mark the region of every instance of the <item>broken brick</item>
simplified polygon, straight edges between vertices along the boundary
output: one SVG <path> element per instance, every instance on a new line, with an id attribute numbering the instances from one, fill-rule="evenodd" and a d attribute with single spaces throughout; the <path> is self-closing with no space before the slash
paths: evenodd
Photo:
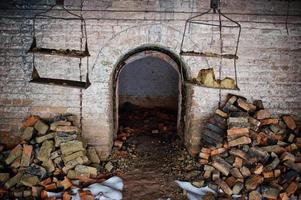
<path id="1" fill-rule="evenodd" d="M 18 183 L 22 177 L 23 176 L 23 172 L 20 172 L 15 175 L 15 176 L 11 178 L 5 183 L 5 187 L 8 189 L 12 187 Z"/>
<path id="2" fill-rule="evenodd" d="M 255 191 L 251 191 L 249 194 L 249 200 L 262 200 L 262 198 L 261 194 L 257 191 L 253 190 Z"/>
<path id="3" fill-rule="evenodd" d="M 46 134 L 47 130 L 48 132 L 49 126 L 40 120 L 39 120 L 35 123 L 34 127 L 38 132 L 41 136 L 42 135 Z"/>
<path id="4" fill-rule="evenodd" d="M 266 109 L 262 109 L 262 110 L 257 111 L 255 115 L 255 118 L 259 120 L 270 118 L 271 116 L 270 112 Z"/>
<path id="5" fill-rule="evenodd" d="M 9 165 L 10 164 L 15 160 L 20 157 L 22 156 L 22 147 L 21 145 L 17 145 L 14 149 L 10 151 L 9 156 L 6 158 L 5 163 Z"/>
<path id="6" fill-rule="evenodd" d="M 260 120 L 261 122 L 261 126 L 270 125 L 274 124 L 274 125 L 279 123 L 279 120 L 275 118 L 269 118 Z"/>
<path id="7" fill-rule="evenodd" d="M 237 102 L 238 106 L 244 110 L 248 112 L 254 112 L 256 110 L 256 106 L 252 104 L 247 102 L 244 100 L 240 98 L 237 100 Z"/>
<path id="8" fill-rule="evenodd" d="M 31 187 L 37 185 L 39 182 L 39 178 L 36 176 L 31 175 L 27 174 L 26 174 L 24 175 L 23 175 L 20 181 L 20 183 L 21 183 L 26 186 Z"/>
<path id="9" fill-rule="evenodd" d="M 86 174 L 94 176 L 97 176 L 97 169 L 93 167 L 82 165 L 77 165 L 75 168 L 75 172 L 81 174 Z"/>
<path id="10" fill-rule="evenodd" d="M 69 155 L 64 156 L 64 154 L 62 158 L 64 162 L 65 163 L 66 163 L 79 157 L 85 156 L 85 155 L 84 151 L 77 151 L 79 152 L 75 152 Z"/>
<path id="11" fill-rule="evenodd" d="M 60 147 L 62 154 L 67 155 L 71 154 L 78 151 L 85 151 L 84 146 L 83 148 L 83 143 L 81 141 L 75 140 L 73 141 L 69 141 L 65 143 L 60 144 Z"/>
<path id="12" fill-rule="evenodd" d="M 72 133 L 77 133 L 79 132 L 79 128 L 75 126 L 57 126 L 56 129 L 57 132 Z"/>
<path id="13" fill-rule="evenodd" d="M 285 191 L 288 196 L 290 197 L 292 195 L 297 191 L 298 187 L 297 183 L 293 181 L 293 182 L 290 183 L 288 187 L 287 187 Z"/>
<path id="14" fill-rule="evenodd" d="M 28 145 L 24 144 L 23 147 L 23 151 L 21 159 L 21 161 L 20 165 L 24 167 L 26 167 L 30 165 L 30 161 L 33 149 L 34 148 L 30 145 Z"/>
<path id="15" fill-rule="evenodd" d="M 262 176 L 258 175 L 252 175 L 252 176 L 246 179 L 245 186 L 247 190 L 255 190 L 263 181 L 264 180 Z"/>
<path id="16" fill-rule="evenodd" d="M 23 122 L 22 127 L 23 128 L 31 127 L 35 125 L 35 124 L 39 119 L 39 117 L 35 116 L 31 116 L 29 117 Z"/>
<path id="17" fill-rule="evenodd" d="M 231 147 L 240 145 L 245 144 L 249 144 L 251 143 L 251 139 L 249 137 L 243 136 L 244 137 L 240 137 L 234 140 L 228 142 L 229 146 Z"/>
<path id="18" fill-rule="evenodd" d="M 47 140 L 43 142 L 38 154 L 37 158 L 41 161 L 46 162 L 49 160 L 51 153 L 54 147 L 53 141 L 51 141 Z"/>
<path id="19" fill-rule="evenodd" d="M 32 127 L 28 127 L 26 128 L 25 128 L 21 136 L 22 139 L 27 141 L 31 141 L 30 140 L 32 137 L 34 132 L 34 128 Z"/>
<path id="20" fill-rule="evenodd" d="M 289 129 L 294 130 L 297 128 L 296 123 L 293 117 L 289 115 L 286 115 L 282 117 L 283 120 Z"/>
<path id="21" fill-rule="evenodd" d="M 67 121 L 59 120 L 61 121 L 57 121 L 50 124 L 50 130 L 55 131 L 57 130 L 55 129 L 59 126 L 71 126 L 71 122 Z"/>
<path id="22" fill-rule="evenodd" d="M 221 158 L 219 157 L 214 157 L 214 159 L 212 163 L 212 166 L 216 168 L 218 170 L 223 174 L 226 176 L 230 173 L 230 169 L 233 167 L 231 165 Z"/>
<path id="23" fill-rule="evenodd" d="M 45 141 L 46 140 L 48 140 L 54 138 L 54 133 L 49 133 L 49 134 L 38 137 L 35 138 L 35 139 L 37 143 L 41 143 Z"/>
<path id="24" fill-rule="evenodd" d="M 72 184 L 70 180 L 69 180 L 65 175 L 64 180 L 60 181 L 59 182 L 58 186 L 61 187 L 63 187 L 64 190 L 66 190 L 70 188 L 71 188 Z"/>
<path id="25" fill-rule="evenodd" d="M 89 159 L 92 163 L 98 164 L 100 163 L 100 159 L 95 148 L 96 147 L 88 147 L 87 154 L 87 155 Z"/>
<path id="26" fill-rule="evenodd" d="M 263 186 L 261 189 L 262 193 L 262 197 L 267 198 L 273 200 L 277 200 L 278 195 L 279 193 L 279 189 L 271 187 Z"/>

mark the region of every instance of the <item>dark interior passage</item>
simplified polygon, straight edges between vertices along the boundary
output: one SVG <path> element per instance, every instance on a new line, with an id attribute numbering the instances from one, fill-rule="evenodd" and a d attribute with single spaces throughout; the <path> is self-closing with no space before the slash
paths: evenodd
<path id="1" fill-rule="evenodd" d="M 150 108 L 159 107 L 163 107 L 172 109 L 177 110 L 178 105 L 179 83 L 179 76 L 176 70 L 168 63 L 158 58 L 152 57 L 145 57 L 129 63 L 124 66 L 119 75 L 119 82 L 118 86 L 119 90 L 119 106 L 126 102 L 130 102 L 130 103 L 144 107 Z"/>

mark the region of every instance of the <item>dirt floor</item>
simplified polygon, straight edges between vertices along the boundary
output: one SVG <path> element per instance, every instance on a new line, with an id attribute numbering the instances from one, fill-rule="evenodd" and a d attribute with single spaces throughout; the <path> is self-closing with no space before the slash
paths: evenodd
<path id="1" fill-rule="evenodd" d="M 115 167 L 114 172 L 123 178 L 125 186 L 124 191 L 124 200 L 148 200 L 167 199 L 184 200 L 186 197 L 182 190 L 176 185 L 175 180 L 195 180 L 199 177 L 201 172 L 197 170 L 199 167 L 191 156 L 187 152 L 183 146 L 183 142 L 176 132 L 176 113 L 171 111 L 165 110 L 161 108 L 153 109 L 142 108 L 127 104 L 120 111 L 120 127 L 119 134 L 126 132 L 131 134 L 124 143 L 122 149 L 115 149 L 111 161 Z"/>

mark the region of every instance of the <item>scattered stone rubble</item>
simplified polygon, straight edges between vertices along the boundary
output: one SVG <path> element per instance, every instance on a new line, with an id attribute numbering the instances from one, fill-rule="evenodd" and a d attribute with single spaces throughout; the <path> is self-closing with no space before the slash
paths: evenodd
<path id="1" fill-rule="evenodd" d="M 22 128 L 23 130 L 21 137 L 13 136 L 6 133 L 1 133 L 0 150 L 0 199 L 26 198 L 30 199 L 34 198 L 47 199 L 49 192 L 63 192 L 63 200 L 71 199 L 70 192 L 71 187 L 78 187 L 97 182 L 103 181 L 105 177 L 100 171 L 100 160 L 94 147 L 88 147 L 81 138 L 79 128 L 73 125 L 73 120 L 74 116 L 63 116 L 57 117 L 51 120 L 43 120 L 36 116 L 30 116 L 23 124 Z M 82 191 L 81 195 L 87 199 L 92 198 L 90 193 Z M 12 141 L 8 141 L 4 138 L 8 138 Z"/>
<path id="2" fill-rule="evenodd" d="M 300 151 L 301 143 L 301 134 L 292 116 L 286 115 L 279 117 L 272 116 L 268 110 L 264 108 L 262 102 L 257 100 L 252 103 L 248 102 L 245 98 L 233 95 L 229 95 L 228 99 L 223 107 L 216 110 L 214 116 L 210 118 L 203 133 L 202 142 L 203 146 L 199 155 L 199 163 L 202 164 L 203 174 L 203 178 L 198 186 L 207 186 L 218 192 L 220 188 L 224 192 L 217 197 L 208 194 L 208 199 L 231 199 L 231 195 L 242 195 L 241 200 L 247 197 L 251 200 L 270 199 L 277 199 L 286 200 L 291 198 L 296 199 L 301 199 L 301 155 Z"/>

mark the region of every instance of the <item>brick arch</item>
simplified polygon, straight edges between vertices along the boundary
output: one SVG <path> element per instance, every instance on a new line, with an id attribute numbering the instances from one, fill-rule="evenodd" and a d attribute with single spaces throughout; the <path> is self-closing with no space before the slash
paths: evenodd
<path id="1" fill-rule="evenodd" d="M 174 61 L 178 66 L 182 66 L 184 79 L 182 80 L 187 80 L 191 75 L 191 70 L 175 52 L 179 52 L 182 35 L 182 30 L 178 30 L 173 27 L 163 24 L 152 24 L 138 25 L 124 29 L 108 38 L 101 44 L 101 48 L 90 51 L 92 63 L 90 69 L 90 78 L 92 85 L 85 91 L 83 101 L 83 136 L 89 144 L 96 146 L 100 155 L 106 157 L 110 154 L 114 136 L 117 132 L 116 123 L 114 127 L 114 121 L 116 117 L 114 114 L 114 110 L 116 107 L 114 99 L 112 98 L 115 94 L 113 87 L 115 72 L 122 60 L 136 53 L 146 50 L 153 50 L 167 55 L 161 57 L 169 62 Z M 162 30 L 160 40 L 157 41 L 158 38 L 148 37 L 146 34 L 153 26 L 161 27 Z M 187 126 L 184 130 L 185 142 L 189 143 L 190 139 L 189 137 L 186 138 Z M 186 98 L 187 94 L 182 94 L 186 102 L 191 102 L 191 99 Z M 183 116 L 186 109 L 182 108 Z M 97 95 L 100 98 L 93 98 Z M 173 32 L 172 36 L 168 33 Z"/>
<path id="2" fill-rule="evenodd" d="M 183 136 L 185 124 L 184 123 L 184 118 L 187 106 L 186 104 L 187 98 L 185 91 L 185 86 L 184 82 L 187 80 L 188 74 L 186 66 L 178 55 L 166 48 L 152 45 L 144 45 L 133 49 L 120 58 L 117 62 L 113 71 L 111 82 L 112 89 L 113 93 L 112 95 L 112 99 L 113 125 L 114 135 L 115 137 L 118 130 L 118 88 L 117 89 L 118 84 L 118 80 L 119 74 L 123 67 L 127 64 L 139 59 L 146 57 L 154 57 L 163 60 L 172 66 L 176 70 L 179 75 L 179 83 L 178 114 L 177 129 L 179 135 Z"/>

